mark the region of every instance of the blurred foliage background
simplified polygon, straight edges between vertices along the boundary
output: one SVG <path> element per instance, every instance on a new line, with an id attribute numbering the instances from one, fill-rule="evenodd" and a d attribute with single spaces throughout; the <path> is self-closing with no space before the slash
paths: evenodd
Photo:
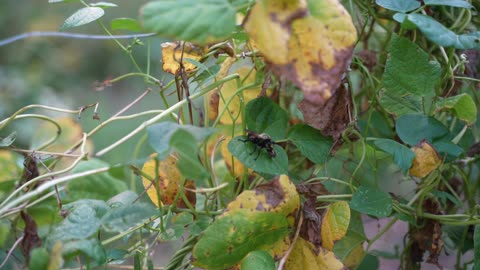
<path id="1" fill-rule="evenodd" d="M 0 47 L 0 119 L 4 119 L 22 107 L 31 104 L 40 104 L 62 108 L 75 109 L 96 102 L 100 103 L 98 111 L 101 120 L 104 120 L 132 101 L 149 87 L 141 77 L 129 77 L 99 91 L 95 85 L 108 80 L 136 70 L 128 55 L 112 40 L 75 39 L 58 37 L 31 37 Z M 13 0 L 3 0 L 0 4 L 0 23 L 5 26 L 0 29 L 0 40 L 26 32 L 37 31 L 58 31 L 64 20 L 82 6 L 80 3 L 69 3 L 49 4 L 47 0 L 18 2 Z M 141 68 L 145 70 L 147 63 L 147 45 L 151 45 L 151 74 L 158 78 L 164 78 L 161 69 L 160 38 L 155 37 L 148 40 L 141 38 L 145 45 L 134 45 L 132 54 Z M 96 150 L 101 149 L 122 136 L 142 122 L 146 118 L 137 119 L 120 123 L 113 123 L 96 134 L 92 137 Z M 116 7 L 109 8 L 102 20 L 108 29 L 111 19 L 122 17 L 138 18 L 139 7 L 147 1 L 133 1 L 119 0 Z M 17 131 L 17 144 L 24 147 L 28 146 L 38 124 L 38 120 L 17 120 L 5 130 L 3 136 L 7 136 L 12 129 Z M 163 105 L 157 88 L 144 99 L 125 114 L 128 114 L 153 109 L 161 109 Z M 131 154 L 136 143 L 126 143 L 102 158 L 112 164 L 129 158 L 123 155 Z M 97 34 L 106 35 L 98 24 L 94 23 L 65 31 L 92 35 Z M 101 122 L 92 118 L 92 109 L 87 109 L 78 121 L 87 132 Z M 123 39 L 119 41 L 126 46 L 133 43 L 133 39 Z M 123 31 L 113 31 L 112 34 L 133 34 Z M 51 116 L 66 116 L 66 115 L 47 112 Z M 133 142 L 139 138 L 133 138 Z"/>

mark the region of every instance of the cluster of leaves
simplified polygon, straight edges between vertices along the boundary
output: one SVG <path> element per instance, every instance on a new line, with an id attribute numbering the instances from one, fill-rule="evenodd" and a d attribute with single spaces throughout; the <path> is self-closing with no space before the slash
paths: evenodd
<path id="1" fill-rule="evenodd" d="M 480 230 L 478 162 L 477 97 L 480 35 L 472 16 L 474 7 L 467 1 L 417 0 L 377 0 L 374 7 L 364 1 L 351 1 L 348 10 L 337 0 L 161 0 L 147 3 L 140 10 L 140 21 L 128 18 L 113 19 L 109 29 L 100 21 L 106 9 L 117 5 L 109 2 L 88 3 L 68 18 L 61 28 L 66 29 L 97 21 L 105 31 L 150 31 L 173 40 L 161 45 L 163 70 L 173 78 L 167 85 L 137 65 L 131 49 L 116 40 L 133 61 L 136 72 L 110 80 L 108 84 L 132 76 L 142 76 L 147 84 L 156 85 L 166 108 L 127 116 L 114 115 L 86 134 L 71 119 L 55 120 L 43 115 L 22 114 L 26 107 L 0 123 L 0 130 L 15 119 L 32 117 L 53 123 L 57 130 L 41 127 L 29 150 L 16 148 L 14 132 L 1 139 L 0 166 L 1 187 L 0 200 L 0 245 L 13 242 L 5 260 L 20 246 L 27 266 L 32 269 L 53 269 L 78 265 L 90 267 L 122 263 L 133 256 L 135 269 L 153 268 L 153 252 L 158 243 L 188 237 L 164 268 L 177 270 L 195 266 L 207 269 L 239 268 L 244 269 L 375 269 L 382 254 L 371 246 L 397 222 L 408 224 L 409 230 L 402 252 L 394 255 L 405 269 L 417 269 L 425 262 L 438 264 L 442 250 L 475 251 L 474 260 L 463 262 L 465 266 L 480 265 Z M 90 136 L 114 120 L 124 120 L 155 114 L 124 137 L 94 155 Z M 145 136 L 137 144 L 136 150 L 148 141 L 151 156 L 139 160 L 136 153 L 114 166 L 98 158 L 146 130 Z M 123 181 L 114 176 L 120 170 L 131 170 L 141 179 L 147 196 L 130 191 Z M 361 216 L 391 219 L 375 237 L 367 238 Z M 22 174 L 12 151 L 27 153 Z M 177 99 L 171 106 L 164 92 L 173 87 Z M 86 110 L 65 110 L 40 106 L 40 108 L 75 114 Z M 8 234 L 10 228 L 22 236 L 12 240 Z"/>

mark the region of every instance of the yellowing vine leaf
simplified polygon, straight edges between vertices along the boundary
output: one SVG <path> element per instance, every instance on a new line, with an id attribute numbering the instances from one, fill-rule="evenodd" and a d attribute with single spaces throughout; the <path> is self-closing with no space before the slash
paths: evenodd
<path id="1" fill-rule="evenodd" d="M 328 207 L 324 214 L 321 227 L 322 246 L 328 250 L 332 250 L 334 245 L 335 241 L 339 240 L 345 236 L 350 222 L 350 209 L 348 203 L 344 201 L 340 201 L 332 204 Z"/>
<path id="2" fill-rule="evenodd" d="M 300 206 L 300 198 L 295 186 L 286 175 L 282 175 L 277 179 L 273 180 L 265 184 L 257 186 L 255 189 L 243 191 L 239 196 L 227 206 L 227 209 L 222 216 L 228 216 L 234 214 L 239 211 L 249 210 L 249 213 L 268 212 L 278 213 L 281 214 L 287 218 L 289 226 L 293 227 L 298 210 Z M 282 257 L 288 249 L 291 243 L 290 237 L 287 236 L 277 241 L 268 251 L 276 260 Z"/>
<path id="3" fill-rule="evenodd" d="M 201 48 L 197 46 L 190 43 L 184 43 L 183 47 L 181 42 L 166 42 L 161 44 L 162 52 L 162 67 L 165 72 L 176 75 L 180 70 L 180 61 L 182 60 L 183 65 L 187 73 L 192 71 L 196 69 L 196 65 L 184 60 L 187 59 L 192 59 L 197 61 L 201 59 L 203 53 Z M 183 59 L 182 56 L 182 50 L 183 52 Z"/>
<path id="4" fill-rule="evenodd" d="M 158 206 L 163 204 L 170 205 L 176 201 L 177 207 L 186 208 L 187 206 L 181 197 L 177 198 L 177 195 L 180 190 L 180 184 L 182 176 L 176 165 L 177 159 L 174 155 L 170 155 L 165 159 L 158 162 L 158 167 L 157 172 L 158 176 L 157 183 L 153 183 L 145 177 L 142 177 L 142 181 L 143 185 L 146 189 L 147 194 L 154 204 Z M 152 155 L 152 160 L 146 162 L 142 168 L 142 172 L 150 176 L 152 179 L 155 178 L 155 171 L 156 163 L 155 158 L 156 154 Z M 193 206 L 195 206 L 196 200 L 195 193 L 187 190 L 183 190 L 189 202 Z M 195 187 L 194 182 L 190 180 L 185 180 L 184 188 L 194 189 Z M 161 202 L 158 201 L 158 194 L 160 195 Z M 158 193 L 156 187 L 158 185 L 159 189 L 160 189 Z"/>
<path id="5" fill-rule="evenodd" d="M 345 268 L 341 261 L 336 258 L 333 252 L 324 249 L 320 247 L 317 252 L 313 244 L 307 241 L 300 237 L 297 240 L 294 247 L 287 260 L 284 269 L 287 270 L 336 270 L 345 269 Z"/>
<path id="6" fill-rule="evenodd" d="M 7 180 L 13 180 L 17 178 L 21 173 L 20 169 L 18 168 L 17 163 L 18 156 L 13 152 L 6 150 L 0 150 L 0 182 Z"/>
<path id="7" fill-rule="evenodd" d="M 290 80 L 304 91 L 304 99 L 321 106 L 329 99 L 340 84 L 342 75 L 350 61 L 354 44 L 357 38 L 356 31 L 349 14 L 337 0 L 265 0 L 256 2 L 243 26 L 251 39 L 260 50 L 272 67 L 273 72 Z"/>
<path id="8" fill-rule="evenodd" d="M 412 166 L 409 171 L 411 175 L 422 178 L 426 176 L 431 172 L 437 168 L 441 163 L 441 159 L 437 152 L 429 142 L 425 140 L 423 140 L 414 147 L 413 150 L 415 154 L 415 157 L 413 161 Z"/>
<path id="9" fill-rule="evenodd" d="M 262 90 L 261 85 L 243 90 L 241 94 L 237 92 L 238 88 L 236 80 L 230 80 L 224 84 L 220 91 L 221 98 L 219 99 L 219 103 L 218 112 L 220 113 L 224 112 L 220 117 L 220 123 L 225 124 L 242 124 L 241 110 L 242 111 L 241 101 L 238 95 L 239 94 L 243 95 L 243 103 L 245 104 L 254 99 L 258 97 Z M 240 79 L 243 83 L 243 85 L 249 85 L 255 83 L 256 71 L 252 66 L 242 66 L 232 72 L 240 74 Z"/>
<path id="10" fill-rule="evenodd" d="M 226 216 L 240 209 L 248 209 L 252 211 L 274 212 L 283 214 L 288 217 L 290 226 L 294 226 L 294 219 L 300 204 L 300 198 L 295 186 L 286 175 L 279 176 L 279 178 L 258 186 L 255 189 L 243 191 L 239 196 L 227 206 L 227 211 L 222 215 Z"/>
<path id="11" fill-rule="evenodd" d="M 220 96 L 217 88 L 217 90 L 215 91 L 209 91 L 206 96 L 207 96 L 206 100 L 208 101 L 208 116 L 210 120 L 215 121 L 218 115 L 219 111 L 219 106 Z M 223 62 L 219 71 L 216 77 L 217 80 L 221 79 L 228 75 L 228 73 L 230 69 L 237 59 L 233 57 L 227 57 Z"/>

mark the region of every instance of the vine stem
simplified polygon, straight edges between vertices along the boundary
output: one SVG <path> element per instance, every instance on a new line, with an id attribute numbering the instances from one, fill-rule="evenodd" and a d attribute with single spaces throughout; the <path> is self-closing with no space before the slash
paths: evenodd
<path id="1" fill-rule="evenodd" d="M 172 113 L 178 109 L 184 106 L 188 101 L 185 99 L 183 99 L 162 112 L 158 115 L 144 122 L 134 130 L 129 133 L 119 140 L 107 147 L 98 152 L 95 156 L 99 157 L 109 152 L 113 149 L 117 147 L 148 127 L 166 116 Z M 224 83 L 227 81 L 238 78 L 240 76 L 237 74 L 230 74 L 224 78 L 210 85 L 203 90 L 189 97 L 191 100 L 195 99 L 214 89 L 219 85 Z"/>
<path id="2" fill-rule="evenodd" d="M 122 39 L 139 38 L 144 37 L 148 37 L 156 35 L 155 33 L 147 33 L 128 35 L 95 35 L 76 33 L 57 32 L 51 31 L 33 31 L 31 32 L 27 32 L 20 34 L 1 40 L 0 41 L 0 47 L 4 46 L 17 41 L 20 40 L 33 37 L 57 37 L 79 39 L 92 39 L 101 40 Z"/>

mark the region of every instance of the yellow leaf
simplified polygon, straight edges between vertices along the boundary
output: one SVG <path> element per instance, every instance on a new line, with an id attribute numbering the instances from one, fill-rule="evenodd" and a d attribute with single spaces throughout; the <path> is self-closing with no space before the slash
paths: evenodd
<path id="1" fill-rule="evenodd" d="M 342 75 L 346 70 L 351 58 L 354 45 L 357 39 L 356 30 L 349 14 L 337 0 L 312 0 L 308 1 L 304 0 L 259 0 L 252 9 L 244 25 L 246 31 L 254 43 L 272 66 L 273 72 L 289 79 L 304 91 L 304 98 L 316 104 L 322 104 L 330 97 L 340 84 Z"/>
<path id="2" fill-rule="evenodd" d="M 344 260 L 343 262 L 348 269 L 354 269 L 361 263 L 364 258 L 364 253 L 365 253 L 363 249 L 362 244 L 359 244 L 358 246 L 354 248 Z"/>
<path id="3" fill-rule="evenodd" d="M 333 252 L 324 249 L 320 247 L 316 253 L 314 245 L 300 237 L 298 238 L 292 251 L 287 259 L 284 269 L 287 270 L 336 270 L 345 269 L 344 265 L 335 256 Z"/>
<path id="4" fill-rule="evenodd" d="M 208 116 L 210 120 L 215 121 L 218 115 L 218 113 L 220 97 L 217 89 L 216 91 L 210 91 L 206 94 L 206 98 L 205 101 L 207 102 L 208 110 Z M 217 80 L 221 79 L 228 75 L 230 69 L 237 59 L 232 57 L 227 57 L 222 64 L 220 69 L 216 77 Z"/>
<path id="5" fill-rule="evenodd" d="M 177 167 L 176 166 L 177 159 L 174 155 L 170 155 L 165 159 L 158 162 L 158 167 L 157 172 L 158 176 L 157 183 L 153 183 L 145 177 L 142 177 L 142 181 L 143 185 L 146 189 L 147 194 L 154 204 L 158 206 L 163 204 L 170 205 L 176 201 L 177 207 L 186 208 L 187 206 L 181 197 L 177 198 L 177 195 L 180 190 L 180 187 L 182 176 Z M 148 175 L 153 179 L 155 176 L 156 161 L 155 160 L 156 154 L 152 155 L 152 160 L 146 162 L 142 168 L 142 172 Z M 196 194 L 190 191 L 184 190 L 183 192 L 185 193 L 191 205 L 195 207 L 196 199 Z M 184 186 L 185 187 L 191 189 L 196 189 L 192 180 L 186 180 Z M 161 201 L 159 204 L 156 186 L 158 185 Z"/>
<path id="6" fill-rule="evenodd" d="M 409 171 L 412 176 L 423 178 L 438 167 L 441 163 L 441 159 L 437 152 L 429 142 L 425 140 L 423 140 L 412 149 L 415 153 L 415 157 L 413 161 L 412 166 Z"/>
<path id="7" fill-rule="evenodd" d="M 218 113 L 224 113 L 220 115 L 220 123 L 225 124 L 242 124 L 242 119 L 241 115 L 242 107 L 242 103 L 238 95 L 243 95 L 243 105 L 258 97 L 262 90 L 261 85 L 243 90 L 241 93 L 238 93 L 238 88 L 236 80 L 230 80 L 224 84 L 220 91 L 221 91 L 221 97 L 219 100 Z M 256 71 L 252 66 L 242 66 L 232 72 L 240 74 L 240 79 L 243 83 L 244 86 L 255 83 Z"/>
<path id="8" fill-rule="evenodd" d="M 247 209 L 253 212 L 254 211 L 275 212 L 283 214 L 288 217 L 290 226 L 293 226 L 297 211 L 299 208 L 300 202 L 300 198 L 295 186 L 286 175 L 281 175 L 280 177 L 265 184 L 260 185 L 255 188 L 256 189 L 243 191 L 235 200 L 228 204 L 226 212 L 222 215 L 228 215 L 240 209 Z"/>
<path id="9" fill-rule="evenodd" d="M 183 47 L 180 42 L 166 42 L 161 44 L 162 50 L 162 67 L 164 71 L 169 73 L 175 75 L 180 71 L 180 60 L 184 59 L 182 61 L 185 71 L 187 73 L 192 71 L 196 69 L 195 65 L 189 62 L 185 61 L 186 58 L 195 60 L 197 61 L 201 59 L 203 53 L 201 48 L 197 46 L 190 43 L 185 42 Z M 182 49 L 183 51 L 183 59 L 182 56 Z"/>
<path id="10" fill-rule="evenodd" d="M 335 241 L 339 240 L 345 236 L 350 222 L 350 209 L 348 203 L 344 201 L 340 201 L 332 204 L 327 208 L 323 217 L 322 222 L 321 228 L 322 246 L 328 250 L 332 250 L 334 245 Z"/>

